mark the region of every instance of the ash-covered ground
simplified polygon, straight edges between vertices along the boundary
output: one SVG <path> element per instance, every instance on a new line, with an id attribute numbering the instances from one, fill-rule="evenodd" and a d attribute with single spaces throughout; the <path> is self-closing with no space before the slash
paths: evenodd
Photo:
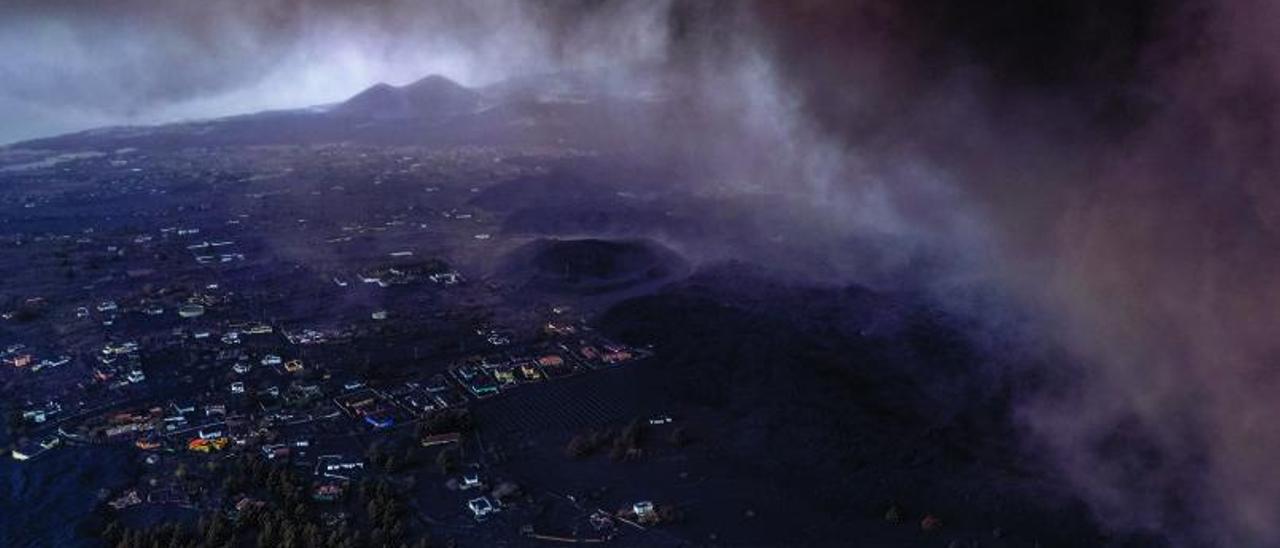
<path id="1" fill-rule="evenodd" d="M 698 170 L 632 150 L 616 129 L 655 106 L 621 99 L 546 99 L 494 89 L 472 90 L 436 76 L 402 88 L 380 85 L 338 106 L 157 127 L 109 129 L 19 144 L 0 150 L 2 398 L 6 417 L 2 543 L 9 545 L 386 545 L 533 546 L 567 542 L 602 542 L 631 546 L 1151 546 L 1159 537 L 1105 528 L 1057 472 L 1015 414 L 1018 398 L 1052 388 L 1057 379 L 1023 362 L 1055 358 L 1024 323 L 994 323 L 974 311 L 1007 307 L 1000 293 L 979 286 L 944 298 L 912 276 L 938 267 L 927 254 L 892 269 L 893 238 L 843 237 L 832 226 L 788 221 L 805 210 L 794 196 L 685 184 Z M 852 264 L 877 273 L 858 284 L 840 278 Z M 832 263 L 832 241 L 844 251 Z"/>

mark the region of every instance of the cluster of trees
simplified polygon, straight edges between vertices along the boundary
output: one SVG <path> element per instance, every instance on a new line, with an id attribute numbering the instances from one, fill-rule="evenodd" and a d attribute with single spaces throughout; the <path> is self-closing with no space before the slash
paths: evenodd
<path id="1" fill-rule="evenodd" d="M 63 247 L 52 253 L 57 260 L 58 267 L 62 269 L 64 277 L 68 279 L 73 279 L 75 276 L 75 272 L 70 255 L 70 249 Z"/>
<path id="2" fill-rule="evenodd" d="M 423 452 L 422 448 L 416 443 L 405 444 L 401 447 L 393 446 L 380 443 L 374 443 L 366 450 L 365 455 L 366 462 L 370 468 L 388 473 L 396 473 L 406 471 L 425 463 Z"/>
<path id="3" fill-rule="evenodd" d="M 394 494 L 385 482 L 380 482 L 371 489 L 362 484 L 362 499 L 367 499 L 366 508 L 366 517 L 370 526 L 369 539 L 373 545 L 386 545 L 393 546 L 403 542 L 406 536 L 406 527 L 403 521 L 407 513 L 405 505 Z"/>
<path id="4" fill-rule="evenodd" d="M 602 448 L 607 445 L 613 434 L 612 429 L 595 430 L 593 429 L 573 436 L 565 447 L 565 454 L 572 458 L 584 458 L 592 455 Z"/>
<path id="5" fill-rule="evenodd" d="M 642 456 L 645 443 L 648 441 L 648 425 L 637 418 L 620 429 L 610 428 L 589 430 L 574 436 L 565 447 L 565 454 L 572 458 L 586 458 L 608 447 L 610 458 L 615 461 Z M 683 447 L 690 443 L 690 438 L 686 430 L 681 427 L 674 427 L 668 436 L 667 443 L 676 448 Z"/>
<path id="6" fill-rule="evenodd" d="M 417 429 L 417 435 L 419 439 L 429 436 L 450 433 L 464 434 L 471 431 L 475 424 L 468 408 L 448 408 L 431 413 L 420 422 Z M 461 464 L 463 455 L 460 448 L 456 445 L 452 445 L 443 448 L 437 453 L 435 462 L 441 474 L 447 475 L 457 470 Z"/>
<path id="7" fill-rule="evenodd" d="M 324 527 L 314 520 L 297 518 L 281 511 L 260 509 L 247 512 L 234 521 L 216 514 L 212 519 L 201 519 L 194 528 L 171 523 L 145 529 L 126 529 L 116 522 L 109 523 L 100 537 L 106 545 L 118 548 L 208 548 L 255 546 L 262 548 L 354 548 L 366 546 L 398 546 L 404 548 L 426 548 L 437 545 L 425 536 L 409 542 L 398 517 L 391 518 L 393 510 L 384 509 L 383 503 L 378 503 L 380 523 L 368 530 L 354 529 L 344 524 L 338 527 Z"/>
<path id="8" fill-rule="evenodd" d="M 687 446 L 692 441 L 686 430 L 682 427 L 674 427 L 671 431 L 668 437 L 668 443 L 675 448 L 679 448 Z"/>
<path id="9" fill-rule="evenodd" d="M 175 524 L 167 524 L 147 529 L 126 529 L 117 522 L 113 521 L 107 525 L 100 536 L 106 545 L 118 548 L 152 548 L 214 546 L 236 546 L 235 540 L 219 544 L 206 543 L 194 532 Z"/>
<path id="10" fill-rule="evenodd" d="M 287 508 L 294 508 L 304 503 L 307 499 L 306 488 L 309 482 L 288 465 L 269 461 L 259 456 L 250 454 L 242 454 L 229 465 L 224 476 L 222 487 L 226 495 L 249 492 L 271 498 Z"/>
<path id="11" fill-rule="evenodd" d="M 608 428 L 599 430 L 592 430 L 576 435 L 570 440 L 565 449 L 565 454 L 572 458 L 583 458 L 588 457 L 607 447 L 611 447 L 609 454 L 611 459 L 620 460 L 637 456 L 641 454 L 646 432 L 645 424 L 638 419 L 632 421 L 621 429 Z"/>
<path id="12" fill-rule="evenodd" d="M 437 455 L 436 460 L 436 464 L 442 475 L 447 475 L 455 471 L 460 467 L 462 460 L 462 454 L 460 448 L 455 445 L 451 445 L 442 449 Z"/>
<path id="13" fill-rule="evenodd" d="M 387 483 L 367 481 L 358 485 L 359 507 L 364 510 L 363 515 L 334 527 L 324 526 L 312 502 L 306 496 L 305 481 L 288 468 L 253 457 L 241 457 L 228 470 L 227 485 L 234 488 L 256 489 L 266 499 L 262 505 L 251 505 L 231 518 L 218 511 L 202 518 L 192 527 L 171 523 L 144 529 L 128 529 L 114 520 L 107 525 L 100 535 L 107 545 L 119 548 L 177 548 L 251 546 L 267 548 L 350 548 L 362 546 L 393 546 L 423 548 L 433 545 L 428 537 L 411 538 L 405 521 L 408 516 L 407 506 Z"/>
<path id="14" fill-rule="evenodd" d="M 370 446 L 365 453 L 366 462 L 372 469 L 392 473 L 403 472 L 428 463 L 429 452 L 423 449 L 418 442 L 421 438 L 432 435 L 447 433 L 466 433 L 473 427 L 472 417 L 466 408 L 452 408 L 433 412 L 419 423 L 416 430 L 417 438 L 407 443 L 396 444 L 376 443 Z M 446 447 L 436 454 L 435 463 L 443 475 L 453 472 L 461 462 L 462 455 L 458 447 Z"/>
<path id="15" fill-rule="evenodd" d="M 260 547 L 276 546 L 291 547 L 314 546 L 322 547 L 327 546 L 340 547 L 351 546 L 360 540 L 360 535 L 342 527 L 325 531 L 314 520 L 310 519 L 304 504 L 291 513 L 280 509 L 269 509 L 265 507 L 246 511 L 236 523 L 256 531 L 255 544 Z"/>
<path id="16" fill-rule="evenodd" d="M 12 311 L 12 319 L 17 322 L 22 323 L 31 322 L 40 318 L 45 308 L 38 303 L 24 302 Z"/>
<path id="17" fill-rule="evenodd" d="M 42 298 L 24 298 L 11 295 L 0 295 L 0 310 L 8 311 L 12 320 L 22 323 L 33 321 L 41 317 L 48 307 L 48 303 Z"/>
<path id="18" fill-rule="evenodd" d="M 645 440 L 645 424 L 637 419 L 628 424 L 614 439 L 610 453 L 610 458 L 614 461 L 641 456 L 643 451 L 642 445 Z"/>
<path id="19" fill-rule="evenodd" d="M 17 439 L 22 437 L 27 433 L 28 425 L 23 418 L 20 410 L 15 409 L 7 413 L 5 417 L 5 424 L 7 431 L 8 437 L 12 439 Z"/>
<path id="20" fill-rule="evenodd" d="M 462 407 L 448 408 L 432 412 L 419 423 L 417 433 L 419 438 L 431 435 L 450 433 L 468 433 L 473 427 L 473 420 L 469 410 L 463 406 Z"/>
<path id="21" fill-rule="evenodd" d="M 367 480 L 356 485 L 341 505 L 352 510 L 351 518 L 342 520 L 338 526 L 323 526 L 321 511 L 310 497 L 311 480 L 297 472 L 287 464 L 269 460 L 255 454 L 243 454 L 209 472 L 220 472 L 222 493 L 227 497 L 242 495 L 262 501 L 233 514 L 211 513 L 193 526 L 171 523 L 143 529 L 129 529 L 114 521 L 109 522 L 101 536 L 107 545 L 122 548 L 166 548 L 250 546 L 284 548 L 308 546 L 340 548 L 360 546 L 424 547 L 433 545 L 427 537 L 412 538 L 406 522 L 409 516 L 406 504 L 386 482 Z M 406 444 L 373 446 L 365 454 L 371 469 L 393 472 L 424 464 L 428 454 L 415 440 Z M 466 409 L 450 409 L 433 414 L 420 424 L 418 434 L 425 435 L 448 432 L 465 432 L 471 428 L 471 417 Z M 454 472 L 463 461 L 459 447 L 451 446 L 440 450 L 435 460 L 442 473 Z"/>

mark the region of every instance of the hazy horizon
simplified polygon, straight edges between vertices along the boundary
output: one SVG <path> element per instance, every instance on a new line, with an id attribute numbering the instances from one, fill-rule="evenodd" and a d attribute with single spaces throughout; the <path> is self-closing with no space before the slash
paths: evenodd
<path id="1" fill-rule="evenodd" d="M 573 15 L 573 7 L 505 0 L 414 2 L 390 0 L 353 7 L 340 2 L 298 2 L 279 0 L 242 6 L 233 1 L 150 3 L 130 1 L 82 6 L 73 1 L 15 2 L 0 7 L 0 121 L 0 144 L 108 126 L 154 124 L 317 105 L 339 101 L 377 83 L 404 84 L 430 74 L 442 74 L 469 87 L 491 83 L 511 75 L 551 72 L 567 67 L 595 66 L 656 58 L 664 45 L 657 17 L 663 12 L 663 2 L 598 7 L 582 21 L 561 22 Z"/>
<path id="2" fill-rule="evenodd" d="M 1046 459 L 1109 528 L 1163 531 L 1173 544 L 1280 545 L 1280 479 L 1270 471 L 1280 452 L 1280 409 L 1274 405 L 1280 319 L 1280 148 L 1280 58 L 1275 29 L 1280 3 L 1257 0 L 1049 0 L 1033 2 L 937 0 L 653 1 L 381 0 L 356 6 L 341 0 L 188 1 L 157 4 L 139 0 L 82 6 L 72 0 L 16 0 L 0 10 L 0 142 L 109 125 L 174 121 L 335 102 L 378 82 L 405 83 L 435 72 L 472 87 L 514 76 L 608 66 L 626 74 L 592 74 L 591 84 L 629 86 L 652 75 L 680 86 L 674 100 L 637 109 L 615 127 L 601 121 L 614 105 L 588 101 L 571 109 L 510 109 L 487 118 L 470 103 L 457 116 L 477 130 L 454 135 L 462 143 L 482 133 L 501 145 L 518 136 L 621 150 L 683 174 L 666 182 L 729 206 L 744 198 L 786 196 L 796 209 L 735 217 L 754 229 L 728 228 L 729 241 L 786 228 L 805 233 L 805 258 L 853 284 L 884 276 L 1001 328 L 1034 317 L 1038 332 L 1008 344 L 1062 348 L 1052 363 L 1015 364 L 1035 372 L 1036 381 L 1011 389 L 1019 437 Z M 308 125 L 275 136 L 265 122 L 218 142 L 347 142 L 346 124 L 327 134 Z M 427 143 L 442 126 L 381 117 L 377 130 L 403 130 Z M 205 145 L 199 135 L 153 135 L 157 148 Z M 591 185 L 634 174 L 625 166 L 583 178 Z M 1012 296 L 1007 307 L 972 302 L 986 290 Z M 772 262 L 728 246 L 721 256 Z M 794 251 L 791 240 L 766 239 Z"/>

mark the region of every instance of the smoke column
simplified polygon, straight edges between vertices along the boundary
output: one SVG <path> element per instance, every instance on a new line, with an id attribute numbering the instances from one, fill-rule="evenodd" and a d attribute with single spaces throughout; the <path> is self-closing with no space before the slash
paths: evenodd
<path id="1" fill-rule="evenodd" d="M 1280 544 L 1280 416 L 1277 330 L 1280 326 L 1280 200 L 1276 141 L 1280 7 L 1261 0 L 1047 0 L 1035 2 L 937 0 L 570 2 L 457 1 L 361 3 L 290 0 L 255 2 L 112 2 L 110 8 L 18 0 L 0 8 L 0 113 L 12 122 L 4 140 L 107 123 L 151 121 L 336 101 L 380 79 L 400 84 L 439 71 L 472 85 L 543 71 L 609 68 L 614 87 L 656 78 L 676 90 L 648 137 L 710 180 L 740 191 L 781 193 L 804 202 L 810 214 L 794 220 L 831 229 L 823 253 L 852 282 L 906 277 L 941 294 L 976 285 L 998 287 L 1044 322 L 1038 336 L 1065 349 L 1070 361 L 1038 373 L 1054 381 L 1021 394 L 1018 410 L 1029 437 L 1109 523 L 1119 528 L 1151 528 L 1184 545 L 1266 546 Z M 903 251 L 882 250 L 883 263 L 868 265 L 849 239 L 892 242 Z M 911 273 L 918 254 L 945 256 L 946 268 Z"/>
<path id="2" fill-rule="evenodd" d="M 1000 2 L 871 2 L 835 5 L 811 2 L 756 6 L 754 47 L 767 50 L 774 93 L 785 97 L 786 142 L 805 142 L 794 177 L 809 190 L 846 204 L 877 195 L 873 227 L 956 251 L 955 271 L 932 282 L 944 289 L 958 279 L 997 284 L 1046 319 L 1047 336 L 1068 349 L 1073 363 L 1051 374 L 1065 381 L 1056 388 L 1023 395 L 1021 417 L 1037 440 L 1111 525 L 1159 530 L 1179 544 L 1273 545 L 1280 541 L 1280 479 L 1271 471 L 1280 452 L 1276 330 L 1280 325 L 1278 202 L 1276 150 L 1276 6 L 1263 2 L 1045 2 L 1028 5 Z"/>

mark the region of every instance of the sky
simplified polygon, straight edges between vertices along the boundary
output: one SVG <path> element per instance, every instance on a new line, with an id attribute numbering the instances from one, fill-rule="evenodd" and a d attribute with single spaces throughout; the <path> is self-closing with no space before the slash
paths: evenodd
<path id="1" fill-rule="evenodd" d="M 1018 393 L 1020 426 L 1110 525 L 1163 531 L 1181 545 L 1280 546 L 1280 405 L 1276 357 L 1280 355 L 1280 147 L 1280 7 L 1265 0 L 881 0 L 707 1 L 504 0 L 408 1 L 270 0 L 142 1 L 7 0 L 0 13 L 0 142 L 112 124 L 145 123 L 333 102 L 378 82 L 405 83 L 435 72 L 474 86 L 516 75 L 593 68 L 656 67 L 687 83 L 689 112 L 708 122 L 705 133 L 665 137 L 687 144 L 717 179 L 810 197 L 814 215 L 860 235 L 887 233 L 926 248 L 950 250 L 955 264 L 920 281 L 943 299 L 972 284 L 992 285 L 1014 296 L 1069 362 L 1041 372 L 1056 388 Z M 834 240 L 826 252 L 832 257 L 861 256 Z"/>
<path id="2" fill-rule="evenodd" d="M 405 0 L 358 2 L 282 0 L 144 1 L 13 0 L 0 5 L 0 143 L 108 125 L 141 124 L 244 113 L 277 108 L 295 108 L 340 101 L 375 83 L 403 84 L 437 72 L 467 85 L 487 84 L 509 76 L 641 61 L 654 56 L 664 37 L 662 2 L 643 3 L 553 2 L 518 2 L 506 0 L 463 0 L 420 2 Z"/>

